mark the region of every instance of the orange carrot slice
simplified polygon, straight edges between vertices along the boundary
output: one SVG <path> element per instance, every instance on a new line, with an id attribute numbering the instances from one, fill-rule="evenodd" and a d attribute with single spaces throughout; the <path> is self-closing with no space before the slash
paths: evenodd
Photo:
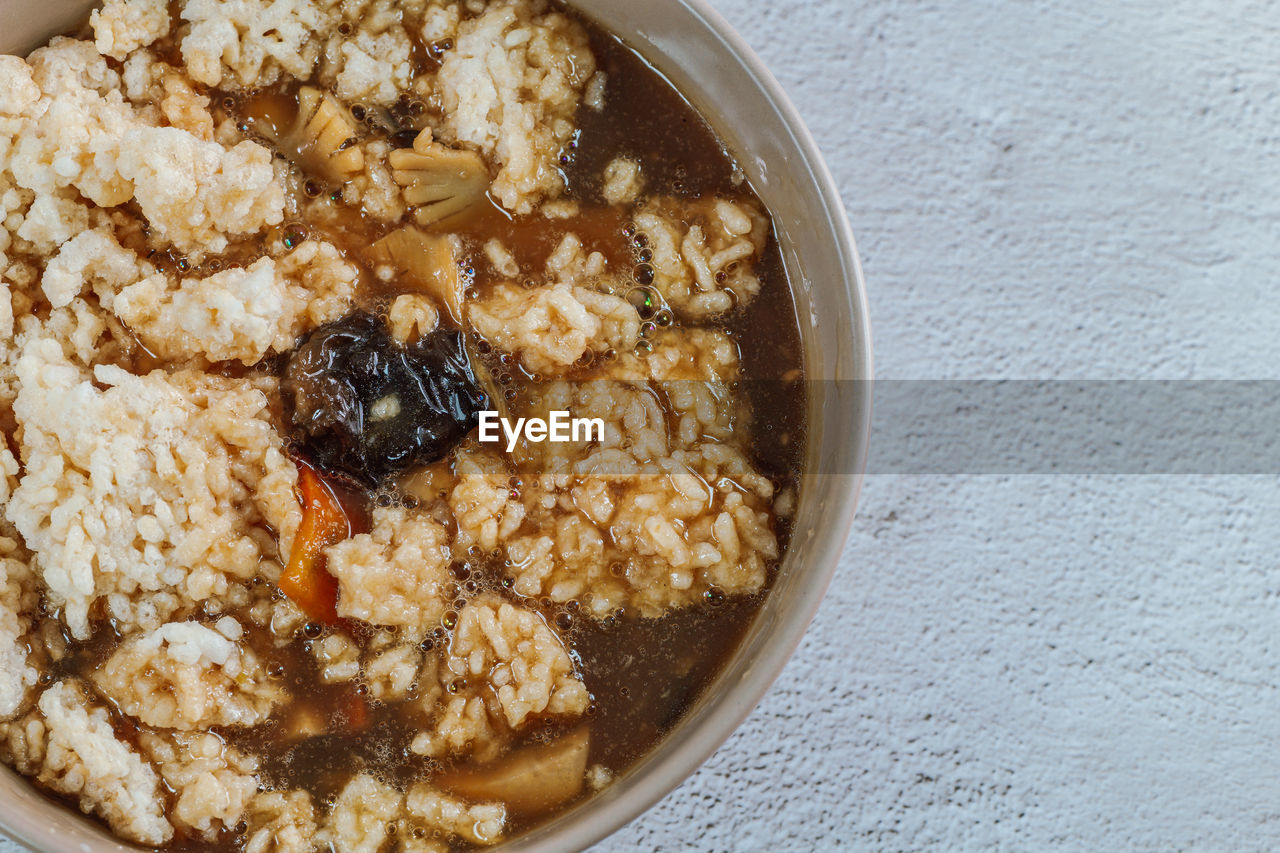
<path id="1" fill-rule="evenodd" d="M 335 624 L 340 620 L 337 614 L 338 582 L 328 573 L 324 549 L 340 542 L 352 535 L 351 523 L 339 500 L 315 470 L 308 466 L 299 464 L 299 490 L 303 511 L 303 517 L 294 541 L 288 564 L 282 573 L 278 585 L 281 591 L 295 602 L 312 619 L 328 624 Z"/>

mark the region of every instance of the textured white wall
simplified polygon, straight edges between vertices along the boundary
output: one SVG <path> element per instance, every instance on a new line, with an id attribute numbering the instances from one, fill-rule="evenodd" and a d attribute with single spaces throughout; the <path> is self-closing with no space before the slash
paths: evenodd
<path id="1" fill-rule="evenodd" d="M 1273 477 L 878 477 L 870 478 L 840 572 L 812 630 L 771 693 L 731 741 L 685 785 L 597 850 L 1056 849 L 1265 849 L 1280 846 L 1280 632 L 1275 612 L 1280 598 L 1280 492 Z M 1280 2 L 1220 0 L 1030 2 L 861 0 L 715 0 L 790 90 L 830 160 L 858 236 L 870 285 L 880 377 L 1277 378 L 1280 369 L 1280 300 L 1273 298 L 1280 227 Z"/>
<path id="2" fill-rule="evenodd" d="M 880 477 L 870 477 L 839 574 L 803 646 L 745 727 L 681 789 L 597 849 L 607 851 L 899 849 L 1212 850 L 1275 849 L 1280 843 L 1280 571 L 1280 493 L 1274 477 Z M 1276 378 L 1280 372 L 1280 299 L 1275 298 L 1280 228 L 1280 3 L 1222 0 L 1029 2 L 861 0 L 712 0 L 773 68 L 811 126 L 840 184 L 864 256 L 881 378 Z"/>

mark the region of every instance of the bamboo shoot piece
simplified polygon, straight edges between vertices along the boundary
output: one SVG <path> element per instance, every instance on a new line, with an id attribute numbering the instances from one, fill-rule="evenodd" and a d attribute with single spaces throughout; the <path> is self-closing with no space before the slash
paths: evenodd
<path id="1" fill-rule="evenodd" d="M 281 152 L 305 172 L 335 184 L 347 183 L 365 169 L 364 151 L 357 145 L 357 131 L 344 108 L 330 95 L 315 87 L 305 86 L 298 92 L 297 111 L 290 123 L 286 124 L 286 104 L 267 100 L 265 96 L 250 104 L 248 112 L 261 132 L 271 140 Z"/>
<path id="2" fill-rule="evenodd" d="M 428 226 L 457 215 L 484 200 L 490 181 L 487 167 L 483 159 L 474 151 L 453 149 L 433 141 L 431 132 L 428 128 L 418 135 L 412 148 L 392 151 L 389 157 L 393 178 L 403 189 L 402 193 L 405 203 L 415 208 L 415 219 L 420 225 Z"/>
<path id="3" fill-rule="evenodd" d="M 411 225 L 391 232 L 371 245 L 367 251 L 367 256 L 372 265 L 388 265 L 399 271 L 410 284 L 434 298 L 447 309 L 456 326 L 462 328 L 464 289 L 458 257 L 458 247 L 454 239 L 447 235 L 431 234 Z"/>
<path id="4" fill-rule="evenodd" d="M 497 381 L 487 363 L 474 349 L 469 338 L 466 346 L 468 360 L 478 384 L 489 400 L 492 410 L 496 411 L 501 419 L 508 419 L 510 414 L 508 401 L 503 389 Z"/>
<path id="5" fill-rule="evenodd" d="M 589 750 L 589 728 L 583 726 L 551 743 L 527 746 L 488 764 L 451 770 L 438 775 L 433 783 L 449 792 L 473 802 L 502 801 L 512 814 L 535 815 L 543 813 L 576 797 L 583 789 Z"/>

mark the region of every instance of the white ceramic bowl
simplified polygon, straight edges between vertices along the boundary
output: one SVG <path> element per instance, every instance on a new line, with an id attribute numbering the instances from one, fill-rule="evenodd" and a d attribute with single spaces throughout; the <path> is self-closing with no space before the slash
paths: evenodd
<path id="1" fill-rule="evenodd" d="M 742 643 L 715 683 L 660 745 L 602 793 L 502 848 L 508 851 L 564 851 L 585 848 L 629 822 L 676 787 L 722 744 L 769 688 L 802 637 L 830 581 L 848 533 L 865 463 L 870 417 L 872 358 L 866 295 L 856 250 L 837 189 L 815 144 L 790 101 L 756 55 L 705 0 L 592 0 L 576 4 L 612 32 L 619 34 L 668 77 L 708 119 L 740 163 L 773 216 L 797 303 L 809 382 L 809 450 L 792 541 L 776 583 Z M 36 849 L 59 853 L 135 850 L 76 812 L 47 800 L 21 778 L 6 769 L 0 772 L 0 830 Z M 92 4 L 79 0 L 0 0 L 0 52 L 23 54 L 79 22 Z"/>

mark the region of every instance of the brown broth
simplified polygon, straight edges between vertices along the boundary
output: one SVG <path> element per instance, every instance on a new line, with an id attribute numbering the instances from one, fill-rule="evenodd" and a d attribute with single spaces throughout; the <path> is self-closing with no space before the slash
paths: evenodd
<path id="1" fill-rule="evenodd" d="M 475 286 L 490 286 L 496 279 L 479 248 L 487 237 L 498 232 L 525 269 L 540 269 L 564 232 L 577 233 L 589 251 L 602 251 L 612 268 L 634 264 L 636 249 L 626 234 L 626 218 L 601 198 L 601 173 L 618 155 L 636 158 L 644 165 L 647 193 L 695 199 L 707 195 L 755 198 L 733 159 L 709 125 L 665 78 L 619 38 L 584 20 L 599 66 L 609 76 L 605 111 L 579 110 L 579 129 L 562 163 L 569 198 L 580 203 L 582 213 L 568 220 L 513 216 L 491 204 L 450 226 L 468 242 Z M 590 764 L 601 764 L 619 775 L 658 745 L 714 681 L 749 627 L 768 590 L 757 595 L 710 602 L 651 620 L 624 616 L 599 623 L 576 616 L 562 632 L 592 694 Z M 358 693 L 355 683 L 323 685 L 306 636 L 276 650 L 267 634 L 241 615 L 253 645 L 292 690 L 292 701 L 266 724 L 247 731 L 218 731 L 227 741 L 258 757 L 264 786 L 308 789 L 320 805 L 331 800 L 354 772 L 366 771 L 400 786 L 440 771 L 441 764 L 410 754 L 407 747 L 426 720 L 411 700 L 383 706 Z M 805 400 L 799 325 L 779 247 L 772 235 L 759 268 L 761 294 L 721 323 L 740 348 L 744 381 L 739 384 L 751 414 L 753 462 L 781 488 L 797 486 L 806 439 Z M 296 109 L 296 83 L 245 98 L 212 91 L 214 116 L 244 120 L 246 135 L 262 140 L 249 118 L 280 128 Z M 301 205 L 332 206 L 326 225 L 309 227 L 362 264 L 364 248 L 388 230 L 324 194 Z M 54 675 L 89 674 L 104 661 L 119 641 L 113 631 L 100 628 L 92 641 L 72 645 L 67 657 L 49 669 Z M 171 850 L 238 851 L 240 838 L 227 831 L 213 844 L 197 838 L 176 837 Z M 291 721 L 303 711 L 317 715 L 330 730 L 301 740 L 288 737 Z M 219 263 L 247 263 L 263 251 L 262 243 L 235 245 Z M 389 290 L 366 271 L 361 299 L 368 306 L 386 298 Z M 533 726 L 515 743 L 553 738 L 575 724 Z M 482 588 L 500 592 L 501 567 L 490 566 L 475 573 Z M 554 815 L 512 821 L 511 836 L 526 832 Z M 432 67 L 438 51 L 418 44 L 414 53 L 423 70 Z M 525 600 L 550 622 L 567 611 Z M 162 269 L 182 271 L 183 258 L 152 257 Z M 783 552 L 790 536 L 790 522 L 779 520 L 778 537 Z M 368 716 L 358 732 L 350 730 L 353 719 Z M 135 235 L 134 242 L 145 247 L 145 235 Z M 343 494 L 348 503 L 361 497 Z"/>
<path id="2" fill-rule="evenodd" d="M 649 193 L 695 198 L 715 196 L 756 198 L 733 157 L 706 121 L 670 81 L 620 38 L 587 21 L 597 64 L 608 76 L 604 111 L 580 110 L 578 131 L 565 173 L 571 197 L 586 203 L 601 203 L 601 176 L 608 163 L 617 156 L 629 156 L 642 162 Z M 762 472 L 784 483 L 794 484 L 803 458 L 806 406 L 798 319 L 776 235 L 771 234 L 757 271 L 763 286 L 754 300 L 728 316 L 722 326 L 738 340 L 744 383 L 753 416 L 753 457 Z"/>

